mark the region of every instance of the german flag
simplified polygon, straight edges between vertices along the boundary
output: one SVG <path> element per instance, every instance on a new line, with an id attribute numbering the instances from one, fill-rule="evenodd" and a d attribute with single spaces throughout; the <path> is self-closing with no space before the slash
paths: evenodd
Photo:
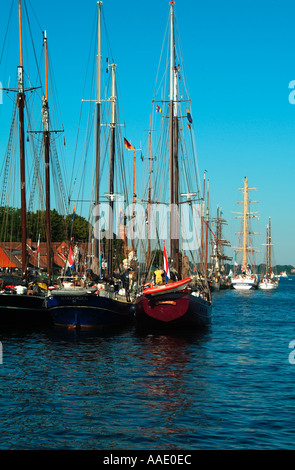
<path id="1" fill-rule="evenodd" d="M 134 147 L 130 144 L 126 138 L 124 138 L 124 142 L 125 148 L 130 149 L 134 149 Z"/>

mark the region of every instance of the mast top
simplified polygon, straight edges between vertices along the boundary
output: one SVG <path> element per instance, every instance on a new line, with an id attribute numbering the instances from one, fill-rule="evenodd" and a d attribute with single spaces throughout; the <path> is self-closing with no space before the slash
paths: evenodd
<path id="1" fill-rule="evenodd" d="M 22 23 L 21 0 L 19 0 L 18 4 L 19 18 L 19 46 L 20 62 L 20 66 L 23 67 L 23 54 L 22 37 Z"/>

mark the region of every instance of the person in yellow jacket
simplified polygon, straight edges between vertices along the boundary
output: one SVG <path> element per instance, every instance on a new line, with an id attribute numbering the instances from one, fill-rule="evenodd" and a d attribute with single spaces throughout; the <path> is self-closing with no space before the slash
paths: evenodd
<path id="1" fill-rule="evenodd" d="M 161 285 L 165 282 L 163 281 L 164 271 L 159 269 L 155 271 L 154 272 L 155 283 L 158 285 Z"/>

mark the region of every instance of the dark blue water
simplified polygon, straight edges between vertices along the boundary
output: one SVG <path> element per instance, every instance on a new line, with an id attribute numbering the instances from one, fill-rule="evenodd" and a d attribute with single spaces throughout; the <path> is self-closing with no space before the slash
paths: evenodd
<path id="1" fill-rule="evenodd" d="M 229 290 L 214 294 L 212 326 L 201 334 L 183 334 L 141 335 L 132 327 L 123 331 L 87 333 L 54 329 L 30 332 L 12 331 L 0 334 L 4 358 L 0 367 L 0 450 L 147 450 L 280 449 L 295 449 L 295 365 L 290 362 L 290 341 L 295 340 L 295 280 L 282 279 L 278 291 L 268 292 L 259 291 L 241 292 Z"/>

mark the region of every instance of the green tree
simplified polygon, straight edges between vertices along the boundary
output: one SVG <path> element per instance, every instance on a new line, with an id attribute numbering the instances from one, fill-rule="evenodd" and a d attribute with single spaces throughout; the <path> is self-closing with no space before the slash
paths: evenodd
<path id="1" fill-rule="evenodd" d="M 66 216 L 65 220 L 67 235 L 67 237 L 69 240 L 72 236 L 76 242 L 81 242 L 89 239 L 89 233 L 91 233 L 92 229 L 92 227 L 90 223 L 83 217 L 76 214 L 75 215 L 74 221 L 73 222 L 72 215 L 72 214 Z"/>

